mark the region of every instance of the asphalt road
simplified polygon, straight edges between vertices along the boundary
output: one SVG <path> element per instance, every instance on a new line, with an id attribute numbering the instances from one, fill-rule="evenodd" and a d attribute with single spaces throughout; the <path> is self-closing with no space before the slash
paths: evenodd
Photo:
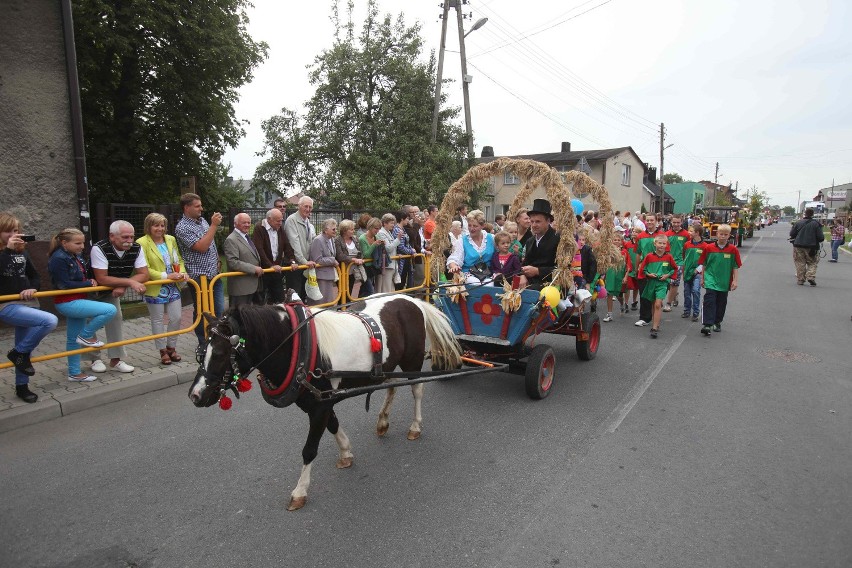
<path id="1" fill-rule="evenodd" d="M 668 313 L 658 340 L 633 325 L 635 313 L 606 325 L 598 359 L 581 363 L 567 338 L 544 338 L 556 347 L 559 374 L 551 397 L 538 403 L 524 397 L 522 378 L 499 373 L 427 385 L 422 439 L 411 443 L 404 438 L 413 407 L 407 391 L 399 392 L 387 438 L 377 438 L 373 430 L 381 394 L 367 415 L 362 398 L 338 404 L 338 415 L 353 444 L 355 464 L 350 470 L 335 470 L 336 446 L 328 435 L 322 440 L 306 508 L 291 514 L 284 509 L 299 474 L 307 420 L 296 408 L 273 409 L 253 389 L 228 412 L 191 407 L 183 385 L 0 435 L 0 565 L 13 567 L 188 566 L 520 567 L 533 566 L 839 566 L 852 566 L 852 447 L 852 381 L 850 371 L 852 255 L 844 254 L 839 264 L 821 263 L 817 288 L 796 286 L 786 224 L 765 229 L 746 242 L 740 289 L 732 293 L 724 330 L 705 339 L 698 325 Z"/>

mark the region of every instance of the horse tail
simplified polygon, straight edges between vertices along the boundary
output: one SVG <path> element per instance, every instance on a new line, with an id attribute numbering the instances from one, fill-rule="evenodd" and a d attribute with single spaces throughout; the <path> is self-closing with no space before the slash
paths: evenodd
<path id="1" fill-rule="evenodd" d="M 462 349 L 456 338 L 449 321 L 445 314 L 432 305 L 424 301 L 416 300 L 423 314 L 430 350 L 433 369 L 443 370 L 450 369 L 458 369 L 461 365 Z"/>

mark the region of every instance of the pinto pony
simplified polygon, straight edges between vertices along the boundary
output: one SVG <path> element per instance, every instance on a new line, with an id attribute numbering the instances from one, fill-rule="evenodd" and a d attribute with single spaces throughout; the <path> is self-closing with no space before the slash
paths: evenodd
<path id="1" fill-rule="evenodd" d="M 297 484 L 291 495 L 288 510 L 297 510 L 305 505 L 313 461 L 317 454 L 319 442 L 326 428 L 335 438 L 339 449 L 338 469 L 352 466 L 353 456 L 348 437 L 340 426 L 332 406 L 339 400 L 317 399 L 315 392 L 377 384 L 385 381 L 380 372 L 392 372 L 398 367 L 404 372 L 420 373 L 427 350 L 430 354 L 434 370 L 456 369 L 461 365 L 461 350 L 446 316 L 430 304 L 402 295 L 366 299 L 364 309 L 356 314 L 333 310 L 324 310 L 312 315 L 300 304 L 284 304 L 273 306 L 242 305 L 229 310 L 213 325 L 203 360 L 189 392 L 189 398 L 196 407 L 208 407 L 217 403 L 234 375 L 243 377 L 256 367 L 264 400 L 279 408 L 294 402 L 309 417 L 310 429 L 302 451 L 303 467 Z M 415 402 L 413 420 L 408 431 L 408 440 L 418 440 L 422 427 L 421 403 L 424 384 L 415 384 L 411 386 Z M 382 437 L 388 431 L 390 410 L 395 391 L 389 387 L 377 421 L 377 434 Z M 333 377 L 333 371 L 359 372 L 357 377 Z M 307 387 L 293 378 L 300 373 L 310 383 Z"/>

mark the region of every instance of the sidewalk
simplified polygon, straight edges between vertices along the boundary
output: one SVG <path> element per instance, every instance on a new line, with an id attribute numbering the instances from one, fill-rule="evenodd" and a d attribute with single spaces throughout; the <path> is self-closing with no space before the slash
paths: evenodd
<path id="1" fill-rule="evenodd" d="M 196 336 L 192 331 L 178 336 L 177 352 L 184 358 L 180 363 L 161 365 L 158 351 L 152 340 L 124 346 L 127 354 L 125 361 L 136 368 L 133 373 L 108 372 L 97 374 L 99 380 L 89 383 L 76 383 L 67 380 L 67 358 L 60 358 L 34 363 L 36 375 L 30 378 L 30 389 L 39 396 L 38 402 L 30 404 L 24 402 L 14 394 L 14 369 L 0 369 L 0 432 L 59 417 L 111 402 L 192 381 L 198 368 L 195 358 Z M 60 352 L 65 350 L 66 339 L 64 319 L 60 319 L 59 326 L 40 343 L 33 356 Z M 145 316 L 123 321 L 124 340 L 152 334 L 149 317 Z M 7 362 L 5 355 L 13 346 L 13 328 L 1 328 L 0 333 L 0 354 L 3 362 Z M 185 328 L 192 323 L 192 305 L 183 308 L 181 327 Z M 88 353 L 81 356 L 83 371 L 89 372 Z M 109 360 L 105 350 L 102 359 L 109 366 Z"/>

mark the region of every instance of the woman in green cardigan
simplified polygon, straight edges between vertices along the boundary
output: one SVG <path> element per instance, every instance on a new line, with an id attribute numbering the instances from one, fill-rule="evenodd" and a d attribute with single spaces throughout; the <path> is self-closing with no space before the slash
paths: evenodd
<path id="1" fill-rule="evenodd" d="M 156 280 L 170 279 L 176 283 L 148 287 L 144 299 L 150 315 L 153 335 L 165 332 L 164 315 L 168 315 L 168 332 L 177 331 L 180 327 L 182 301 L 177 282 L 189 280 L 175 237 L 166 234 L 167 219 L 159 213 L 151 213 L 144 220 L 144 236 L 137 239 L 146 258 L 151 279 Z M 159 350 L 162 365 L 166 365 L 182 360 L 181 356 L 176 353 L 177 335 L 173 335 L 166 338 L 155 339 L 155 345 Z"/>

